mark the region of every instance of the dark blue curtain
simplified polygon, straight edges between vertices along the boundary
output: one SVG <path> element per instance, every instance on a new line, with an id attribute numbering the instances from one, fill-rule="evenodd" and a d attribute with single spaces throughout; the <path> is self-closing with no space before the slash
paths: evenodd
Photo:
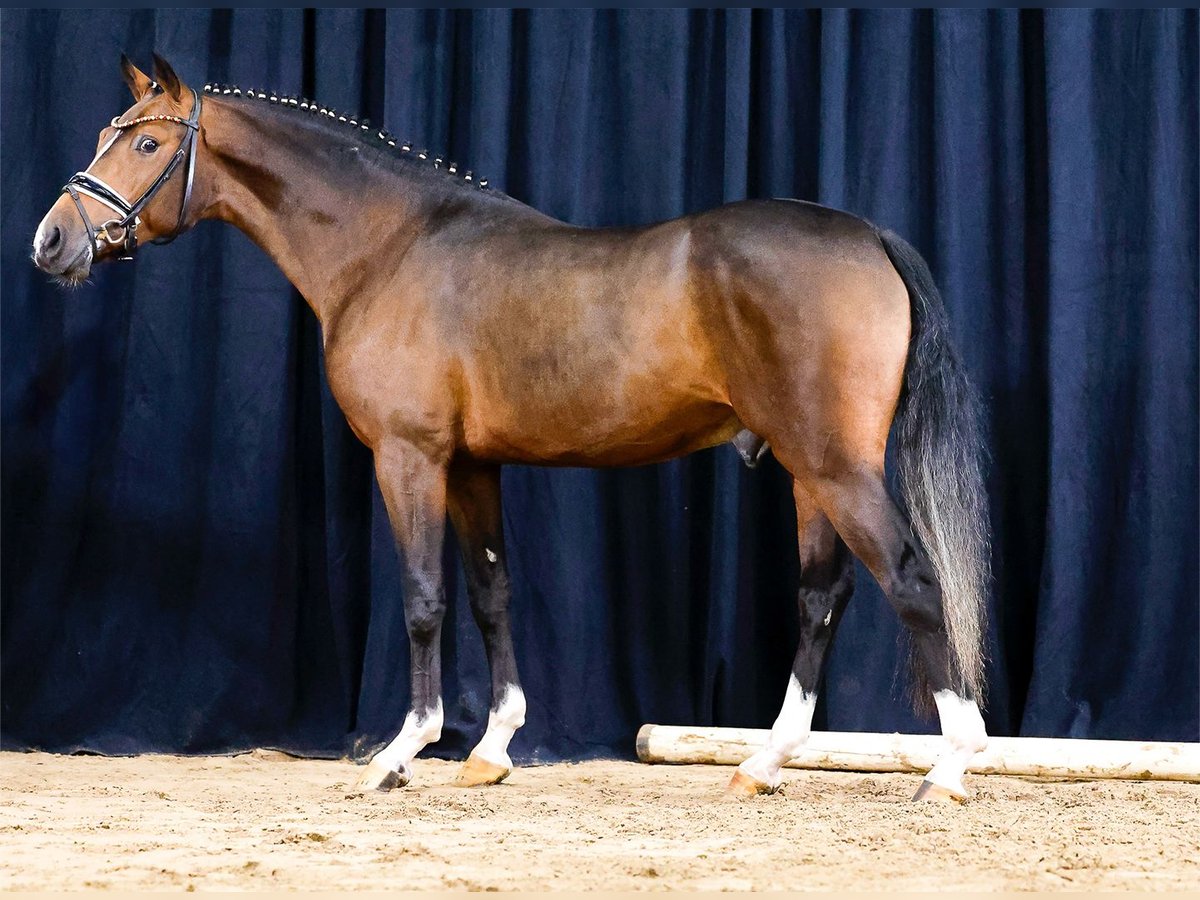
<path id="1" fill-rule="evenodd" d="M 190 82 L 225 81 L 316 97 L 460 159 L 520 200 L 585 226 L 644 223 L 750 196 L 794 196 L 845 208 L 905 234 L 928 258 L 944 289 L 958 343 L 988 402 L 996 577 L 990 629 L 990 729 L 997 734 L 1197 740 L 1198 724 L 1197 446 L 1197 15 L 1195 11 L 524 11 L 7 11 L 2 15 L 3 744 L 61 750 L 215 752 L 266 744 L 312 754 L 360 753 L 398 728 L 407 705 L 408 663 L 396 558 L 367 451 L 352 437 L 324 381 L 317 322 L 268 259 L 231 227 L 208 222 L 175 244 L 96 271 L 92 285 L 64 294 L 28 264 L 29 239 L 64 178 L 90 160 L 100 126 L 130 103 L 116 66 L 122 48 L 146 67 L 155 48 Z M 654 468 L 604 471 L 513 468 L 504 474 L 518 652 L 531 710 L 513 751 L 522 760 L 631 754 L 635 729 L 645 721 L 769 726 L 782 697 L 795 639 L 795 521 L 785 475 L 774 462 L 750 473 L 727 446 Z M 881 731 L 927 729 L 904 706 L 897 620 L 864 572 L 837 641 L 816 727 Z M 451 545 L 453 604 L 445 637 L 447 729 L 436 753 L 464 754 L 480 731 L 488 706 L 485 663 Z"/>

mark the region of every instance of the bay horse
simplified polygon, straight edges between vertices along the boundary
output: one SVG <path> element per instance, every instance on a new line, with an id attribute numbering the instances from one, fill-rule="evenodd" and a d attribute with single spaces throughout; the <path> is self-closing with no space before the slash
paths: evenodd
<path id="1" fill-rule="evenodd" d="M 192 91 L 156 53 L 153 80 L 122 56 L 122 73 L 136 103 L 101 131 L 95 159 L 70 180 L 35 232 L 35 264 L 64 283 L 78 285 L 103 258 L 132 256 L 141 242 L 171 240 L 202 219 L 220 219 L 244 231 L 282 270 L 320 319 L 329 385 L 352 430 L 369 447 L 402 562 L 405 617 L 411 644 L 411 707 L 397 735 L 366 767 L 358 788 L 386 790 L 408 784 L 415 755 L 440 736 L 442 721 L 440 638 L 445 608 L 441 551 L 448 517 L 460 541 L 474 619 L 483 633 L 493 693 L 486 732 L 459 772 L 460 785 L 496 784 L 511 772 L 508 744 L 526 715 L 508 619 L 510 588 L 501 515 L 501 464 L 624 466 L 654 463 L 731 440 L 749 463 L 769 448 L 792 477 L 800 558 L 800 638 L 783 704 L 765 747 L 737 768 L 728 790 L 739 797 L 776 791 L 784 765 L 806 742 L 827 653 L 852 591 L 852 552 L 878 580 L 910 637 L 915 700 L 939 714 L 946 749 L 913 798 L 963 800 L 965 768 L 988 739 L 977 703 L 983 686 L 982 624 L 990 563 L 975 394 L 949 338 L 946 313 L 926 263 L 905 240 L 848 213 L 797 200 L 745 201 L 643 227 L 586 229 L 558 221 L 498 192 L 469 172 L 344 114 L 302 99 L 218 84 Z M 894 423 L 903 508 L 894 500 L 884 478 L 885 447 Z"/>

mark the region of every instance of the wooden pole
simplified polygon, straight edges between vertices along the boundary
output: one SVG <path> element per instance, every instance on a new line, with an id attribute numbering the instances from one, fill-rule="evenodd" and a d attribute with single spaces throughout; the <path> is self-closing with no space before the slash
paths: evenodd
<path id="1" fill-rule="evenodd" d="M 991 737 L 988 748 L 976 756 L 966 771 L 978 774 L 998 774 L 1087 779 L 1170 780 L 1200 782 L 1200 743 L 1180 743 L 1037 738 Z M 928 772 L 946 747 L 941 736 L 837 732 L 813 732 L 803 753 L 785 765 L 792 768 L 872 772 Z M 649 763 L 737 765 L 765 746 L 769 731 L 756 729 L 646 725 L 641 728 L 636 741 L 639 760 Z"/>

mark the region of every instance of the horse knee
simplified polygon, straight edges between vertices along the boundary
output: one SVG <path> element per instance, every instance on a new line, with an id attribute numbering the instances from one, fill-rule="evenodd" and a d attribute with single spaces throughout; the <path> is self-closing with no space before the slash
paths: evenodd
<path id="1" fill-rule="evenodd" d="M 503 633 L 509 624 L 507 613 L 490 610 L 482 611 L 476 610 L 474 616 L 475 622 L 483 638 L 487 641 Z"/>
<path id="2" fill-rule="evenodd" d="M 408 619 L 407 626 L 410 639 L 414 642 L 422 644 L 430 642 L 436 638 L 441 626 L 444 614 L 444 605 L 426 605 L 412 611 Z"/>
<path id="3" fill-rule="evenodd" d="M 472 614 L 478 628 L 485 637 L 500 631 L 508 626 L 508 594 L 503 592 L 490 592 L 485 598 L 473 599 L 471 604 Z"/>

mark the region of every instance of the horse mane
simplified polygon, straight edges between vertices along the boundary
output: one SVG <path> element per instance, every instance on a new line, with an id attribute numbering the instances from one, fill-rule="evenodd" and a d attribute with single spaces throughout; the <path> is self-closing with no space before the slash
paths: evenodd
<path id="1" fill-rule="evenodd" d="M 208 95 L 261 101 L 276 107 L 308 113 L 336 126 L 344 126 L 364 143 L 389 148 L 397 158 L 431 163 L 433 169 L 441 171 L 462 186 L 492 193 L 503 193 L 489 190 L 489 180 L 476 176 L 472 170 L 462 170 L 459 165 L 427 150 L 414 150 L 415 142 L 398 139 L 385 129 L 372 127 L 368 119 L 354 115 L 350 115 L 308 99 L 249 88 L 244 89 L 230 84 L 205 83 L 202 91 Z"/>

